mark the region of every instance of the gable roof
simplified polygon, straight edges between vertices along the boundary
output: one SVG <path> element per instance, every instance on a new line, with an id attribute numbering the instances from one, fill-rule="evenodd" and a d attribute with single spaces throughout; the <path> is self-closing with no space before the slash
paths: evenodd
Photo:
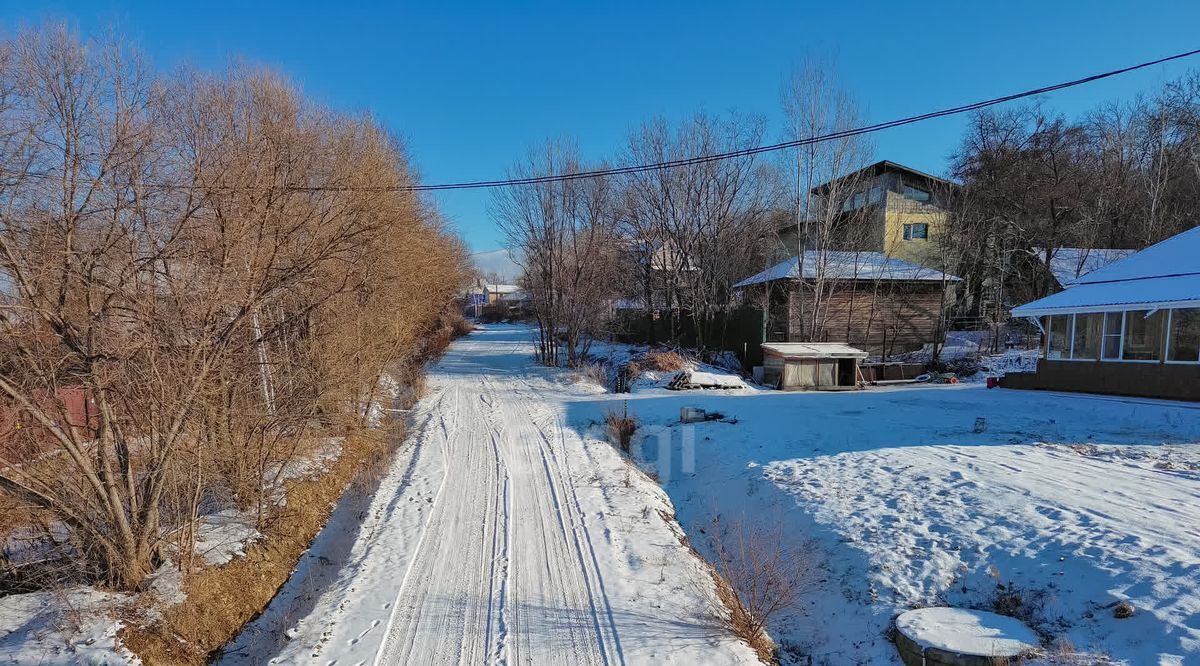
<path id="1" fill-rule="evenodd" d="M 1200 227 L 1196 227 L 1089 273 L 1078 279 L 1071 288 L 1013 309 L 1013 315 L 1022 317 L 1079 312 L 1094 312 L 1200 306 Z"/>
<path id="2" fill-rule="evenodd" d="M 1065 288 L 1071 286 L 1083 276 L 1133 254 L 1137 251 L 1130 249 L 1102 248 L 1070 248 L 1062 247 L 1053 251 L 1050 261 L 1049 269 L 1059 285 Z M 1030 248 L 1038 257 L 1044 257 L 1045 248 Z"/>
<path id="3" fill-rule="evenodd" d="M 876 252 L 829 251 L 807 250 L 805 254 L 804 279 L 815 279 L 822 275 L 828 279 L 856 280 L 917 281 L 940 282 L 944 280 L 956 282 L 960 279 L 945 273 Z M 736 284 L 735 289 L 779 280 L 800 279 L 798 257 L 792 257 Z"/>
<path id="4" fill-rule="evenodd" d="M 811 192 L 818 193 L 824 190 L 831 184 L 847 179 L 859 177 L 873 177 L 888 171 L 896 171 L 915 176 L 921 179 L 929 180 L 950 187 L 958 186 L 951 181 L 889 160 L 882 160 L 875 163 L 851 172 L 814 187 Z"/>

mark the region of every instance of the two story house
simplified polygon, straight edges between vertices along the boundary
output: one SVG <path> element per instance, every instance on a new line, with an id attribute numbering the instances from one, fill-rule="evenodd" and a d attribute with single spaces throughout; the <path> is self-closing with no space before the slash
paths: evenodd
<path id="1" fill-rule="evenodd" d="M 811 193 L 818 198 L 837 191 L 846 225 L 841 234 L 844 238 L 829 249 L 877 252 L 887 257 L 927 266 L 941 266 L 937 240 L 947 217 L 946 198 L 955 186 L 952 182 L 890 161 L 884 160 L 815 187 Z M 797 253 L 799 232 L 794 223 L 787 223 L 779 229 L 781 247 L 789 256 Z"/>

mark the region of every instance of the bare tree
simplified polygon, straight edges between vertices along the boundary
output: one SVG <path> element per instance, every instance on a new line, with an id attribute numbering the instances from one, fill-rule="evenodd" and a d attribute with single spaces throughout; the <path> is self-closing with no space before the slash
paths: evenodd
<path id="1" fill-rule="evenodd" d="M 0 456 L 0 490 L 50 515 L 67 528 L 88 574 L 122 589 L 134 589 L 162 560 L 167 542 L 186 550 L 201 497 L 222 493 L 261 507 L 270 467 L 296 452 L 299 434 L 321 413 L 354 412 L 378 384 L 384 368 L 431 328 L 461 280 L 462 252 L 412 197 L 391 190 L 407 178 L 396 146 L 369 121 L 338 116 L 307 104 L 288 84 L 268 72 L 234 69 L 219 78 L 186 73 L 172 79 L 154 77 L 135 55 L 110 44 L 80 42 L 63 27 L 22 33 L 2 51 L 0 123 L 0 270 L 10 295 L 0 305 L 0 408 L 16 409 L 30 424 L 15 455 Z M 389 321 L 349 360 L 321 355 L 326 346 L 355 332 L 382 294 L 400 285 L 425 290 L 412 304 L 412 331 Z M 380 268 L 372 247 L 396 250 L 408 241 L 425 254 L 424 276 L 408 283 Z"/>
<path id="2" fill-rule="evenodd" d="M 789 170 L 794 174 L 791 195 L 797 238 L 798 286 L 795 296 L 796 319 L 803 324 L 794 333 L 802 340 L 817 340 L 829 317 L 827 299 L 840 281 L 830 267 L 845 260 L 841 253 L 862 251 L 874 230 L 869 228 L 867 212 L 871 204 L 877 203 L 883 192 L 868 190 L 866 175 L 862 170 L 868 164 L 872 151 L 871 144 L 861 137 L 848 136 L 804 145 L 798 147 Z M 781 92 L 788 139 L 797 140 L 845 130 L 858 125 L 861 117 L 853 100 L 837 79 L 836 70 L 831 63 L 808 59 L 792 72 Z"/>
<path id="3" fill-rule="evenodd" d="M 602 177 L 553 181 L 519 186 L 499 191 L 493 201 L 493 212 L 514 255 L 521 257 L 524 285 L 531 295 L 534 315 L 539 329 L 538 360 L 546 365 L 559 365 L 564 362 L 573 367 L 585 361 L 591 341 L 607 317 L 609 300 L 615 296 L 616 237 L 614 220 L 615 194 L 610 180 Z M 511 171 L 514 177 L 555 174 L 567 175 L 583 171 L 576 147 L 566 142 L 549 141 Z M 566 359 L 560 356 L 559 336 L 565 343 Z"/>

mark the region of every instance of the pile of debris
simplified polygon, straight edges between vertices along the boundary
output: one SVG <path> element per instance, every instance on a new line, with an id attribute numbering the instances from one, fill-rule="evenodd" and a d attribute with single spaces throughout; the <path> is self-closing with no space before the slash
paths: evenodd
<path id="1" fill-rule="evenodd" d="M 729 374 L 722 374 L 686 369 L 676 374 L 666 388 L 672 390 L 721 389 L 743 389 L 747 386 L 739 377 Z"/>

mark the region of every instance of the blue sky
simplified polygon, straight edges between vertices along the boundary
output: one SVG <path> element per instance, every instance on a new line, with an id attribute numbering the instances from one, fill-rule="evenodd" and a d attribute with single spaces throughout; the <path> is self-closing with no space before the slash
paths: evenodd
<path id="1" fill-rule="evenodd" d="M 234 56 L 270 65 L 287 74 L 318 100 L 340 109 L 371 112 L 405 141 L 426 183 L 496 178 L 529 146 L 549 136 L 572 136 L 590 160 L 614 155 L 629 129 L 654 114 L 676 119 L 701 111 L 762 113 L 772 122 L 772 140 L 778 139 L 779 88 L 790 68 L 808 53 L 838 59 L 843 81 L 858 97 L 870 121 L 885 120 L 1055 82 L 1199 47 L 1200 2 L 973 2 L 630 2 L 582 3 L 464 2 L 396 3 L 334 2 L 9 2 L 0 5 L 0 22 L 10 33 L 18 24 L 65 18 L 87 34 L 116 26 L 164 69 L 182 63 L 217 69 Z M 939 174 L 960 139 L 962 118 L 928 122 L 875 135 L 876 155 Z M 1045 103 L 1071 116 L 1107 100 L 1128 99 L 1200 65 L 1199 57 L 1056 94 Z M 439 194 L 440 205 L 474 250 L 487 250 L 503 244 L 488 215 L 488 192 L 463 191 Z"/>

